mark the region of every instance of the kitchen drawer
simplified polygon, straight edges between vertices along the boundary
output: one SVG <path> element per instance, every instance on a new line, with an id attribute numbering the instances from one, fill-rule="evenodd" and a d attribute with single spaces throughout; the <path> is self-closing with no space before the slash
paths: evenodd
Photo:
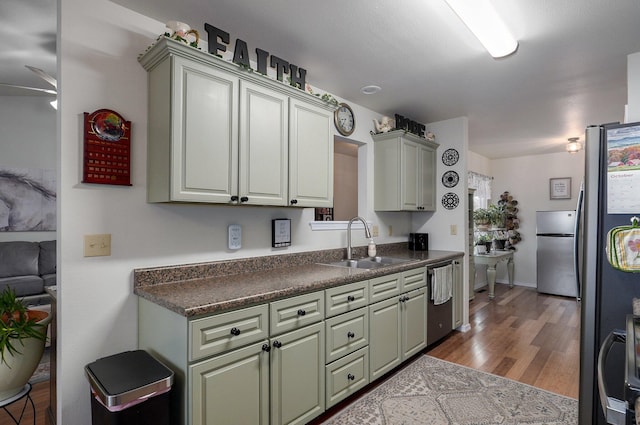
<path id="1" fill-rule="evenodd" d="M 326 313 L 326 317 L 330 317 L 360 308 L 368 305 L 368 281 L 361 281 L 328 289 L 325 291 Z"/>
<path id="2" fill-rule="evenodd" d="M 268 304 L 257 306 L 189 321 L 189 362 L 250 344 L 261 340 L 268 339 Z"/>
<path id="3" fill-rule="evenodd" d="M 277 301 L 271 302 L 270 307 L 270 335 L 272 336 L 300 328 L 307 325 L 318 322 L 324 319 L 324 291 L 311 293 Z"/>
<path id="4" fill-rule="evenodd" d="M 402 274 L 400 273 L 393 274 L 370 279 L 370 288 L 369 292 L 370 296 L 369 303 L 372 304 L 378 301 L 386 299 L 399 294 L 401 290 L 401 286 Z"/>
<path id="5" fill-rule="evenodd" d="M 402 273 L 403 277 L 402 292 L 406 292 L 426 286 L 426 267 L 421 267 L 416 269 L 406 271 Z"/>
<path id="6" fill-rule="evenodd" d="M 369 358 L 368 347 L 364 347 L 326 366 L 326 405 L 327 409 L 369 384 Z"/>
<path id="7" fill-rule="evenodd" d="M 326 319 L 326 362 L 329 363 L 354 351 L 368 345 L 369 335 L 369 330 L 368 309 L 364 307 L 363 308 L 334 317 Z"/>

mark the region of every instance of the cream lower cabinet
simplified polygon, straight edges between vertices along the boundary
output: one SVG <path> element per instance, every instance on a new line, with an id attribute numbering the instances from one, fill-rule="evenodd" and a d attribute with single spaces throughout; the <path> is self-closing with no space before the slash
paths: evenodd
<path id="1" fill-rule="evenodd" d="M 325 411 L 324 348 L 324 323 L 318 323 L 295 331 L 273 338 L 270 360 L 271 370 L 271 424 L 304 424 Z"/>
<path id="2" fill-rule="evenodd" d="M 369 384 L 369 320 L 368 299 L 369 281 L 362 281 L 325 290 L 326 311 L 327 317 L 325 321 L 326 331 L 326 372 L 325 376 L 326 386 L 326 408 L 331 407 Z"/>
<path id="3" fill-rule="evenodd" d="M 228 353 L 194 365 L 190 367 L 191 393 L 189 397 L 191 401 L 191 423 L 195 425 L 216 424 L 246 424 L 269 425 L 269 352 L 269 342 L 265 340 L 256 344 L 232 351 Z"/>
<path id="4" fill-rule="evenodd" d="M 146 350 L 176 372 L 172 391 L 175 395 L 172 423 L 178 425 L 247 424 L 270 425 L 307 423 L 330 407 L 347 398 L 425 347 L 426 343 L 426 296 L 425 268 L 420 268 L 275 301 L 238 310 L 197 318 L 187 318 L 143 298 L 139 298 L 138 336 L 139 348 Z"/>
<path id="5" fill-rule="evenodd" d="M 425 268 L 421 268 L 379 278 L 371 279 L 371 299 L 382 297 L 386 293 L 391 297 L 369 305 L 370 329 L 370 341 L 369 345 L 370 359 L 370 377 L 372 381 L 380 377 L 394 368 L 406 359 L 417 353 L 426 346 L 427 306 Z"/>
<path id="6" fill-rule="evenodd" d="M 218 424 L 303 424 L 324 412 L 324 323 L 318 323 L 271 339 L 271 343 L 264 341 L 218 356 L 190 367 L 192 419 L 193 425 Z"/>

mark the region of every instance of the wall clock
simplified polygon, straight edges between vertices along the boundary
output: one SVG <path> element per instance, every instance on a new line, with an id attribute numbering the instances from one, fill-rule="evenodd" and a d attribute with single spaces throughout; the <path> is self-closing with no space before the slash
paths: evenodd
<path id="1" fill-rule="evenodd" d="M 337 129 L 339 133 L 345 136 L 349 136 L 354 132 L 355 128 L 355 121 L 354 114 L 350 106 L 344 103 L 340 103 L 337 110 L 334 113 L 334 122 Z"/>

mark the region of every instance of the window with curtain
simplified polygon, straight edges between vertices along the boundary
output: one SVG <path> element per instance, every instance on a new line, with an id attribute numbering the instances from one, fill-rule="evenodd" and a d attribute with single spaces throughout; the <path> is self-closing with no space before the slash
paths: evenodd
<path id="1" fill-rule="evenodd" d="M 473 206 L 474 210 L 478 208 L 487 208 L 489 201 L 491 198 L 491 185 L 493 178 L 485 175 L 470 171 L 468 174 L 468 188 L 475 189 L 474 196 L 474 204 Z"/>

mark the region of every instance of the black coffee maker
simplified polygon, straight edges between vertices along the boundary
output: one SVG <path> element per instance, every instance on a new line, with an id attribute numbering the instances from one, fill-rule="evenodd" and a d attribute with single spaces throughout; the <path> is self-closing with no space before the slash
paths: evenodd
<path id="1" fill-rule="evenodd" d="M 416 251 L 428 251 L 428 233 L 409 233 L 409 238 L 408 249 Z"/>

